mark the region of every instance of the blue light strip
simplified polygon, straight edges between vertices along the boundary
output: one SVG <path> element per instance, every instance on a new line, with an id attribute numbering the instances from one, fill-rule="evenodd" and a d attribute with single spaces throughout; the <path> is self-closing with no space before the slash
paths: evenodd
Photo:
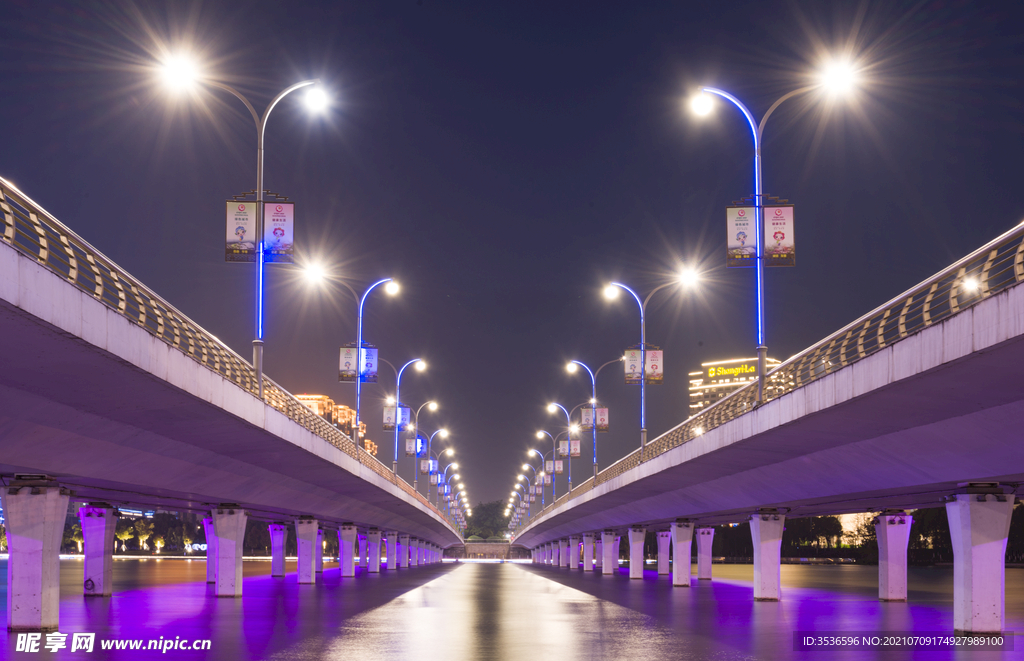
<path id="1" fill-rule="evenodd" d="M 264 242 L 261 240 L 258 244 L 258 290 L 257 313 L 257 336 L 259 340 L 263 340 L 263 318 L 264 296 Z"/>
<path id="2" fill-rule="evenodd" d="M 645 325 L 645 313 L 643 304 L 639 296 L 630 288 L 622 283 L 612 282 L 611 284 L 627 291 L 633 296 L 637 303 L 640 311 L 641 331 L 641 415 L 640 425 L 641 430 L 646 429 L 645 420 L 645 386 L 646 378 L 644 372 L 646 365 L 646 348 Z"/>

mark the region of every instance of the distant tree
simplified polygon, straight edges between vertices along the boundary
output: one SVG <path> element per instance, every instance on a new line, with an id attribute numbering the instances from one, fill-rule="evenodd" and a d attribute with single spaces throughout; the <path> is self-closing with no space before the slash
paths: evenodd
<path id="1" fill-rule="evenodd" d="M 134 537 L 135 531 L 131 521 L 123 519 L 119 519 L 116 525 L 115 532 L 115 536 L 121 543 L 121 551 L 126 552 L 126 542 Z"/>
<path id="2" fill-rule="evenodd" d="M 147 541 L 153 533 L 154 524 L 148 521 L 144 518 L 135 519 L 134 525 L 135 535 L 139 541 L 140 550 L 148 550 L 148 546 Z"/>
<path id="3" fill-rule="evenodd" d="M 473 515 L 467 518 L 467 528 L 464 536 L 467 538 L 474 535 L 484 538 L 498 536 L 504 538 L 508 530 L 508 518 L 504 516 L 505 502 L 499 500 L 488 503 L 480 503 L 472 508 Z"/>
<path id="4" fill-rule="evenodd" d="M 0 524 L 0 551 L 7 552 L 7 543 L 6 528 L 4 525 Z"/>
<path id="5" fill-rule="evenodd" d="M 917 563 L 930 564 L 936 562 L 945 562 L 952 561 L 952 544 L 950 536 L 947 515 L 944 507 L 918 509 L 913 512 L 913 524 L 911 528 L 908 549 L 910 558 Z"/>
<path id="6" fill-rule="evenodd" d="M 151 538 L 153 539 L 153 543 L 156 548 L 156 552 L 159 554 L 161 550 L 165 544 L 165 538 L 161 535 L 155 535 Z"/>

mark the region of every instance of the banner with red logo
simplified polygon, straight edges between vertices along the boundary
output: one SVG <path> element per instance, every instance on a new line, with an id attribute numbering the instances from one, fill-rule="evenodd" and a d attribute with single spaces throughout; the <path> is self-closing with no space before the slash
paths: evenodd
<path id="1" fill-rule="evenodd" d="M 564 472 L 563 469 L 563 460 L 556 460 L 555 462 L 554 460 L 555 467 L 554 465 L 555 473 L 557 474 L 561 474 Z"/>
<path id="2" fill-rule="evenodd" d="M 294 263 L 294 204 L 286 202 L 265 202 L 264 207 L 264 263 Z"/>
<path id="3" fill-rule="evenodd" d="M 545 471 L 550 474 L 554 469 L 554 462 L 551 460 L 546 460 L 545 463 Z"/>
<path id="4" fill-rule="evenodd" d="M 727 267 L 751 267 L 755 265 L 756 252 L 755 207 L 727 207 Z"/>
<path id="5" fill-rule="evenodd" d="M 549 487 L 552 483 L 553 478 L 551 474 L 546 474 L 544 477 L 544 485 Z"/>
<path id="6" fill-rule="evenodd" d="M 764 252 L 765 266 L 795 266 L 794 209 L 793 205 L 764 207 Z"/>
<path id="7" fill-rule="evenodd" d="M 597 423 L 597 432 L 605 432 L 609 431 L 609 412 L 608 408 L 597 407 L 596 411 Z"/>
<path id="8" fill-rule="evenodd" d="M 661 384 L 663 381 L 663 350 L 649 350 L 645 352 L 645 379 L 647 384 Z"/>
<path id="9" fill-rule="evenodd" d="M 624 367 L 625 373 L 625 383 L 631 385 L 636 385 L 641 383 L 643 368 L 641 362 L 642 358 L 640 348 L 635 349 L 627 349 L 625 353 Z"/>
<path id="10" fill-rule="evenodd" d="M 247 202 L 227 201 L 226 226 L 226 262 L 256 262 L 256 202 Z"/>
<path id="11" fill-rule="evenodd" d="M 570 457 L 579 457 L 581 450 L 581 440 L 570 440 Z"/>

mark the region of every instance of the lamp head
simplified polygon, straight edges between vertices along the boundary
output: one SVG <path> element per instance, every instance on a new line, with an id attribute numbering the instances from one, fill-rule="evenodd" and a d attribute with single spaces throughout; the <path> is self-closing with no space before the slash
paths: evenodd
<path id="1" fill-rule="evenodd" d="M 679 283 L 689 288 L 695 287 L 699 281 L 699 275 L 695 269 L 687 268 L 680 272 L 678 276 Z"/>
<path id="2" fill-rule="evenodd" d="M 544 433 L 543 431 L 538 431 L 537 433 L 536 431 L 535 437 L 538 439 L 543 439 L 545 434 Z"/>
<path id="3" fill-rule="evenodd" d="M 330 106 L 330 99 L 324 90 L 319 86 L 314 86 L 306 92 L 304 99 L 305 104 L 308 110 L 314 113 L 322 113 Z"/>
<path id="4" fill-rule="evenodd" d="M 184 54 L 176 54 L 164 61 L 161 67 L 161 75 L 166 86 L 176 92 L 181 92 L 191 87 L 199 77 L 198 67 L 192 58 Z"/>
<path id="5" fill-rule="evenodd" d="M 576 363 L 571 361 L 567 364 L 566 368 L 569 373 L 575 373 L 578 369 L 578 367 Z"/>
<path id="6" fill-rule="evenodd" d="M 454 450 L 453 448 L 449 448 L 445 451 L 445 455 L 450 457 L 454 455 Z M 446 433 L 445 438 L 447 435 Z"/>
<path id="7" fill-rule="evenodd" d="M 577 433 L 580 429 L 579 425 L 575 424 L 574 424 L 570 426 L 570 432 L 573 433 Z"/>
<path id="8" fill-rule="evenodd" d="M 517 477 L 517 480 L 522 481 L 526 479 L 527 479 L 525 475 L 521 474 L 520 473 Z"/>
<path id="9" fill-rule="evenodd" d="M 459 480 L 461 477 L 461 475 L 457 473 L 453 475 L 451 479 L 453 482 Z M 458 468 L 457 464 L 453 464 L 454 468 Z"/>
<path id="10" fill-rule="evenodd" d="M 608 285 L 604 288 L 603 293 L 604 297 L 609 300 L 613 300 L 617 298 L 619 294 L 619 287 L 612 285 Z"/>
<path id="11" fill-rule="evenodd" d="M 588 402 L 592 405 L 596 405 L 597 401 L 595 398 L 591 398 Z"/>
<path id="12" fill-rule="evenodd" d="M 310 262 L 302 269 L 302 274 L 307 283 L 311 285 L 320 285 L 326 278 L 326 271 L 320 263 L 314 262 Z"/>
<path id="13" fill-rule="evenodd" d="M 824 67 L 820 75 L 820 79 L 823 85 L 833 94 L 844 94 L 850 91 L 856 85 L 856 73 L 849 61 L 833 60 Z"/>
<path id="14" fill-rule="evenodd" d="M 390 280 L 385 286 L 385 292 L 389 295 L 393 296 L 397 294 L 400 290 L 400 286 L 395 280 Z"/>
<path id="15" fill-rule="evenodd" d="M 525 463 L 522 466 L 522 470 L 526 470 L 526 469 L 530 468 L 530 465 Z"/>
<path id="16" fill-rule="evenodd" d="M 691 100 L 691 110 L 696 114 L 702 116 L 708 115 L 711 111 L 713 107 L 713 103 L 711 97 L 702 91 L 700 94 L 694 96 Z"/>
<path id="17" fill-rule="evenodd" d="M 386 399 L 386 403 L 389 405 L 394 405 L 395 403 L 395 398 L 392 396 L 387 396 Z"/>
<path id="18" fill-rule="evenodd" d="M 438 409 L 438 405 L 436 401 L 432 401 L 428 403 L 428 410 L 431 411 L 435 411 Z"/>
<path id="19" fill-rule="evenodd" d="M 539 454 L 537 450 L 531 448 L 528 453 L 529 455 L 534 456 L 532 455 L 537 455 Z"/>
<path id="20" fill-rule="evenodd" d="M 553 413 L 557 411 L 557 406 L 555 403 L 551 403 L 547 406 L 547 410 L 549 413 Z"/>
<path id="21" fill-rule="evenodd" d="M 415 369 L 420 372 L 424 371 L 427 367 L 427 365 L 424 360 L 419 359 L 415 364 Z"/>

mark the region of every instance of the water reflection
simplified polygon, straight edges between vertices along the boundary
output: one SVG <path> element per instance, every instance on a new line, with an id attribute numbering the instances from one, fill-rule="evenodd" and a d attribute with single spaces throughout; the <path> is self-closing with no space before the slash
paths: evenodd
<path id="1" fill-rule="evenodd" d="M 372 575 L 359 569 L 355 577 L 342 578 L 336 564 L 328 565 L 316 585 L 298 585 L 293 562 L 285 579 L 269 577 L 269 562 L 246 562 L 243 599 L 217 599 L 205 581 L 205 562 L 120 560 L 115 562 L 114 597 L 85 599 L 81 596 L 82 562 L 62 561 L 61 633 L 95 632 L 98 639 L 176 637 L 213 640 L 211 651 L 145 652 L 41 653 L 53 658 L 156 658 L 315 660 L 324 659 L 462 659 L 628 659 L 632 661 L 679 659 L 828 659 L 829 652 L 792 652 L 793 630 L 948 632 L 952 622 L 952 568 L 910 568 L 910 603 L 877 602 L 877 568 L 783 566 L 783 602 L 753 602 L 751 566 L 716 565 L 714 581 L 695 581 L 692 588 L 672 588 L 667 577 L 647 571 L 643 581 L 630 581 L 624 572 L 611 576 L 530 565 L 467 564 L 435 566 Z M 1024 569 L 1007 569 L 1007 619 L 1010 629 L 1024 630 Z M 1014 653 L 924 653 L 914 656 L 927 659 L 1024 658 L 1019 650 Z M 865 652 L 842 652 L 841 659 L 912 658 L 909 654 L 881 657 Z M 0 651 L 0 658 L 36 658 L 14 652 L 15 635 L 8 635 L 8 645 Z M 5 563 L 0 561 L 0 577 L 6 577 Z"/>

